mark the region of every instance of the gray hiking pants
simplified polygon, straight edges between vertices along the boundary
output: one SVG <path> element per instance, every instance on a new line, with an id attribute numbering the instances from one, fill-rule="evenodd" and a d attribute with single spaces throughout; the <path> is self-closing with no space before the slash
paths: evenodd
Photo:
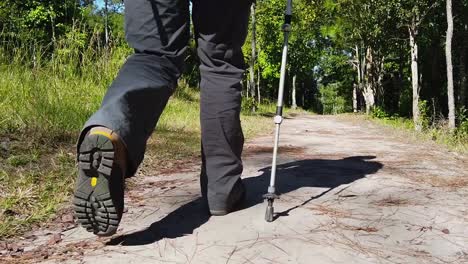
<path id="1" fill-rule="evenodd" d="M 187 0 L 125 0 L 125 25 L 127 41 L 135 51 L 127 60 L 107 92 L 100 108 L 86 123 L 81 138 L 90 127 L 99 125 L 107 127 L 117 132 L 127 146 L 129 166 L 129 175 L 133 175 L 143 159 L 147 140 L 152 133 L 160 116 L 177 84 L 183 68 L 184 55 L 190 35 L 190 14 L 192 14 L 197 44 L 197 50 L 200 61 L 201 87 L 201 107 L 202 171 L 201 176 L 202 194 L 207 196 L 210 209 L 222 209 L 234 185 L 240 178 L 243 169 L 241 156 L 244 140 L 240 122 L 241 92 L 242 87 L 240 82 L 244 72 L 244 62 L 241 48 L 245 40 L 248 24 L 250 0 L 192 0 L 192 11 Z"/>

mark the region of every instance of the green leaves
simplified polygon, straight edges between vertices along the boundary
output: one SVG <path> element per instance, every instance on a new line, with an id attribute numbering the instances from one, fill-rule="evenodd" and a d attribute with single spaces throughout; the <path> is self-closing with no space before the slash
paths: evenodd
<path id="1" fill-rule="evenodd" d="M 320 33 L 319 11 L 321 8 L 321 1 L 298 0 L 293 2 L 293 12 L 292 31 L 289 42 L 290 46 L 289 55 L 290 74 L 304 74 L 311 71 L 317 59 L 317 55 L 315 51 L 308 46 L 308 43 L 316 38 Z M 258 61 L 262 70 L 262 76 L 265 78 L 278 78 L 281 59 L 281 54 L 283 42 L 283 34 L 281 30 L 284 15 L 285 1 L 281 0 L 263 0 L 257 2 L 257 32 L 260 49 L 258 57 Z"/>

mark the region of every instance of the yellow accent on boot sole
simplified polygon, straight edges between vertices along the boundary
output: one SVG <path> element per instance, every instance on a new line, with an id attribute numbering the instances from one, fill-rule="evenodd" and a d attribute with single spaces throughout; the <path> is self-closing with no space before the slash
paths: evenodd
<path id="1" fill-rule="evenodd" d="M 97 179 L 98 178 L 94 177 L 92 178 L 91 179 L 91 186 L 94 187 L 97 185 Z"/>
<path id="2" fill-rule="evenodd" d="M 91 135 L 101 135 L 107 137 L 108 139 L 112 139 L 112 137 L 110 133 L 102 131 L 94 131 L 89 134 Z"/>

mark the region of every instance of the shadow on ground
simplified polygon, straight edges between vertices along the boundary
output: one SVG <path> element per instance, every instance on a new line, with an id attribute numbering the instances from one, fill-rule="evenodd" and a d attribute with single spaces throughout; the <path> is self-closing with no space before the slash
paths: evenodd
<path id="1" fill-rule="evenodd" d="M 303 187 L 312 187 L 327 188 L 324 192 L 282 212 L 276 214 L 276 218 L 288 215 L 289 212 L 322 196 L 341 185 L 348 184 L 365 177 L 367 175 L 375 173 L 383 167 L 381 163 L 371 160 L 377 158 L 374 156 L 355 156 L 337 160 L 318 159 L 302 160 L 279 165 L 277 173 L 277 190 L 278 194 L 285 194 Z M 146 229 L 129 234 L 116 237 L 109 241 L 106 245 L 116 245 L 133 246 L 150 244 L 164 238 L 175 238 L 187 235 L 192 234 L 194 230 L 208 221 L 210 217 L 207 212 L 204 206 L 201 197 L 184 205 L 172 212 L 164 218 L 154 223 Z M 271 166 L 261 170 L 262 174 L 258 176 L 244 179 L 248 192 L 246 205 L 243 209 L 248 208 L 263 202 L 262 195 L 266 192 L 269 181 Z"/>

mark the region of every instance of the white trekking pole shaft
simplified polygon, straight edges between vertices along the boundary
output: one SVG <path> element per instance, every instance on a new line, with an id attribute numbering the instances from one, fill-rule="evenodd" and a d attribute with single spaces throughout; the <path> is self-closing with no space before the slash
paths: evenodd
<path id="1" fill-rule="evenodd" d="M 284 35 L 284 39 L 282 55 L 280 78 L 278 93 L 278 98 L 277 105 L 276 114 L 274 118 L 275 126 L 275 132 L 273 153 L 272 162 L 270 183 L 268 189 L 268 193 L 263 197 L 268 201 L 267 210 L 265 216 L 266 221 L 270 222 L 273 221 L 273 217 L 274 211 L 273 205 L 274 199 L 279 198 L 276 194 L 276 186 L 277 158 L 279 145 L 280 129 L 283 119 L 283 105 L 284 91 L 286 75 L 287 66 L 288 46 L 289 35 L 291 31 L 292 7 L 292 0 L 287 0 L 287 3 L 285 15 L 285 22 L 283 25 L 282 30 Z"/>
<path id="2" fill-rule="evenodd" d="M 279 144 L 280 128 L 283 118 L 282 114 L 283 108 L 284 87 L 285 83 L 286 73 L 286 68 L 288 49 L 288 34 L 290 33 L 285 33 L 285 37 L 283 49 L 282 59 L 280 80 L 278 96 L 277 109 L 275 119 L 274 117 L 276 131 L 275 132 L 274 144 L 272 164 L 271 173 L 270 183 L 269 187 L 274 194 L 275 190 L 276 173 L 277 165 L 277 156 Z"/>

